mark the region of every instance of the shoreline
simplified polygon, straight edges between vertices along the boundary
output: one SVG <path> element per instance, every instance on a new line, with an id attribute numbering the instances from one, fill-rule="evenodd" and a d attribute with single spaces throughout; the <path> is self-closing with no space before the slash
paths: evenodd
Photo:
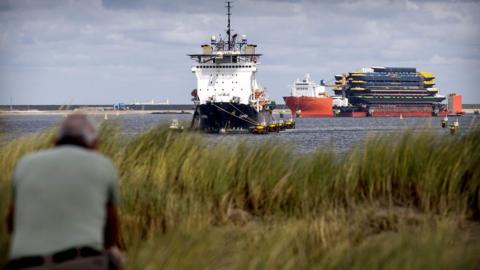
<path id="1" fill-rule="evenodd" d="M 82 113 L 90 115 L 135 115 L 155 114 L 176 115 L 193 115 L 194 111 L 192 110 L 121 110 L 117 111 L 111 110 L 80 110 L 77 109 L 73 110 L 0 110 L 0 116 L 25 115 L 66 115 L 74 113 Z M 282 114 L 286 116 L 291 114 L 288 110 L 282 109 L 275 109 L 273 112 L 274 115 Z M 479 111 L 476 109 L 463 109 L 464 115 L 475 115 L 475 111 Z M 329 118 L 335 118 L 334 116 Z"/>

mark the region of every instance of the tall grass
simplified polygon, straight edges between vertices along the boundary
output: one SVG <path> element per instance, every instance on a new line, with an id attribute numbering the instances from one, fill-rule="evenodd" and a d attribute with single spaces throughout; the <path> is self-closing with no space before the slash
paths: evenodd
<path id="1" fill-rule="evenodd" d="M 191 269 L 203 268 L 216 269 L 223 268 L 246 269 L 283 268 L 366 269 L 435 268 L 472 269 L 479 262 L 477 256 L 480 252 L 480 168 L 480 129 L 473 130 L 464 135 L 447 137 L 429 133 L 407 132 L 396 135 L 370 137 L 363 143 L 342 154 L 320 150 L 310 154 L 299 154 L 279 142 L 261 143 L 253 145 L 242 142 L 230 144 L 208 144 L 199 133 L 172 133 L 164 125 L 153 128 L 132 138 L 122 136 L 117 124 L 104 124 L 101 129 L 101 152 L 113 159 L 120 172 L 122 241 L 129 255 L 128 267 L 132 269 L 159 268 Z M 16 161 L 26 153 L 51 146 L 53 130 L 16 140 L 0 149 L 0 186 L 1 190 L 0 215 L 4 216 L 8 204 L 9 182 Z M 3 223 L 0 227 L 0 254 L 6 254 L 8 240 Z"/>

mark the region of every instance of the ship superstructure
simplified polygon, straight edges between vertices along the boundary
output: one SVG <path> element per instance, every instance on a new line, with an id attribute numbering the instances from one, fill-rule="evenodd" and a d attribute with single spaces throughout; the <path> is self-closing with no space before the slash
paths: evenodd
<path id="1" fill-rule="evenodd" d="M 192 91 L 193 101 L 196 107 L 192 123 L 192 127 L 212 132 L 218 132 L 222 130 L 241 129 L 248 129 L 262 122 L 268 121 L 271 114 L 272 103 L 266 95 L 264 90 L 258 83 L 256 77 L 259 59 L 261 54 L 256 53 L 256 45 L 247 42 L 247 37 L 243 35 L 231 34 L 230 20 L 231 12 L 231 3 L 227 1 L 227 22 L 226 37 L 218 36 L 212 36 L 209 44 L 201 45 L 202 54 L 189 54 L 194 63 L 191 69 L 197 79 L 197 87 Z"/>
<path id="2" fill-rule="evenodd" d="M 417 72 L 416 68 L 402 67 L 372 67 L 370 68 L 363 68 L 354 72 L 335 76 L 336 81 L 333 89 L 336 95 L 347 98 L 350 104 L 348 108 L 340 108 L 345 112 L 351 112 L 353 116 L 360 116 L 362 112 L 370 116 L 428 116 L 437 115 L 443 110 L 441 102 L 445 100 L 445 96 L 439 95 L 439 89 L 435 87 L 434 75 L 430 72 Z"/>
<path id="3" fill-rule="evenodd" d="M 310 78 L 310 74 L 305 74 L 304 78 L 302 79 L 297 79 L 292 86 L 291 91 L 291 96 L 297 96 L 318 97 L 327 97 L 326 89 L 322 82 L 320 85 Z"/>
<path id="4" fill-rule="evenodd" d="M 291 95 L 284 97 L 287 106 L 291 111 L 293 116 L 302 117 L 324 117 L 333 116 L 332 103 L 332 98 L 327 95 L 326 88 L 322 80 L 320 85 L 310 78 L 310 74 L 306 74 L 303 79 L 297 79 L 292 86 L 291 91 Z"/>

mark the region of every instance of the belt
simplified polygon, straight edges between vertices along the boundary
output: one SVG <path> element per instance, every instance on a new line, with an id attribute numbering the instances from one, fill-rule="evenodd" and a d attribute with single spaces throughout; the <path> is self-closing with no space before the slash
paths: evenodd
<path id="1" fill-rule="evenodd" d="M 51 255 L 51 261 L 56 264 L 61 263 L 72 260 L 78 258 L 84 258 L 103 255 L 103 253 L 97 250 L 90 247 L 82 247 L 78 248 L 72 248 L 57 252 Z M 12 260 L 6 265 L 5 270 L 9 270 L 40 266 L 44 265 L 46 261 L 46 256 L 27 256 Z"/>

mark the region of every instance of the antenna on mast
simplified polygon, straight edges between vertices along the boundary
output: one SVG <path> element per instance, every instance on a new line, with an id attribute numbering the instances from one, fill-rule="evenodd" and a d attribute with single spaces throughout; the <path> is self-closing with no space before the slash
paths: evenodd
<path id="1" fill-rule="evenodd" d="M 228 44 L 228 50 L 231 50 L 231 34 L 230 21 L 230 17 L 231 13 L 230 10 L 232 6 L 231 5 L 231 1 L 226 1 L 227 5 L 227 26 Z"/>

